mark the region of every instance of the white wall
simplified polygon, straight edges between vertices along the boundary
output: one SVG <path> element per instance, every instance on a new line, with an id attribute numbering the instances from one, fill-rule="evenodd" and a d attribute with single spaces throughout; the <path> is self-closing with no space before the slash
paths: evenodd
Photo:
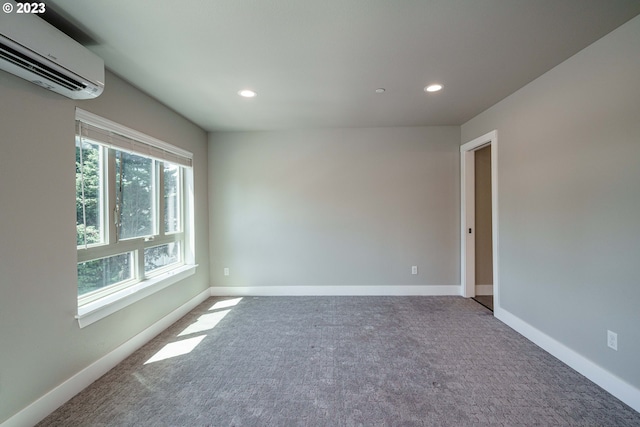
<path id="1" fill-rule="evenodd" d="M 462 144 L 494 129 L 498 129 L 499 149 L 499 273 L 501 306 L 510 313 L 635 387 L 640 389 L 640 193 L 640 17 L 637 17 L 462 126 Z M 618 352 L 606 347 L 607 328 L 618 333 Z"/>
<path id="2" fill-rule="evenodd" d="M 215 133 L 210 135 L 209 158 L 211 276 L 212 286 L 286 287 L 301 286 L 459 286 L 459 127 L 418 127 L 257 132 Z M 411 275 L 411 265 L 419 266 L 419 275 Z M 230 276 L 223 276 L 223 267 L 230 268 Z"/>
<path id="3" fill-rule="evenodd" d="M 0 423 L 4 421 L 61 383 L 154 323 L 208 287 L 208 231 L 207 208 L 207 137 L 204 131 L 110 73 L 107 77 L 105 92 L 96 100 L 76 102 L 45 90 L 5 72 L 0 71 L 0 260 Z M 200 266 L 195 275 L 81 330 L 75 318 L 77 303 L 75 224 L 75 173 L 74 116 L 76 106 L 191 151 L 194 155 L 196 250 L 196 261 Z"/>

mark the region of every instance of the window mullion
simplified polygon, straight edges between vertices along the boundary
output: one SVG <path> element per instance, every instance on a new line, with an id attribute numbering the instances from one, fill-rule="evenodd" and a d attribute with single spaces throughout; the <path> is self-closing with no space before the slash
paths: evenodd
<path id="1" fill-rule="evenodd" d="M 116 194 L 117 190 L 116 181 L 116 165 L 115 150 L 111 149 L 107 149 L 108 154 L 107 159 L 107 179 L 105 184 L 107 196 L 107 211 L 104 215 L 107 217 L 108 231 L 108 237 L 107 244 L 113 244 L 117 243 L 117 223 L 119 220 L 116 213 L 116 207 L 117 199 Z"/>
<path id="2" fill-rule="evenodd" d="M 178 228 L 183 234 L 185 231 L 185 227 L 186 221 L 185 222 L 186 205 L 186 200 L 184 196 L 186 194 L 185 187 L 185 183 L 186 181 L 184 176 L 185 172 L 184 168 L 180 168 L 178 175 L 178 183 L 177 187 L 179 204 L 178 202 Z"/>
<path id="3" fill-rule="evenodd" d="M 154 192 L 157 198 L 157 213 L 156 217 L 157 223 L 157 229 L 158 235 L 162 238 L 165 234 L 165 196 L 164 198 L 165 191 L 164 162 L 157 162 L 156 173 L 157 180 L 156 178 L 157 187 Z"/>
<path id="4" fill-rule="evenodd" d="M 182 241 L 184 238 L 184 233 L 170 233 L 172 234 L 167 234 L 163 236 L 159 236 L 151 240 L 144 240 L 144 248 L 148 248 L 161 245 L 163 244 Z"/>
<path id="5" fill-rule="evenodd" d="M 136 272 L 136 277 L 140 280 L 145 280 L 145 272 L 144 265 L 145 267 L 144 258 L 144 241 L 142 241 L 139 246 L 134 253 L 134 268 Z"/>
<path id="6" fill-rule="evenodd" d="M 85 249 L 78 250 L 78 262 L 84 262 L 107 257 L 127 252 L 136 251 L 144 245 L 144 239 L 133 239 L 118 242 L 117 244 L 109 245 L 99 245 Z"/>

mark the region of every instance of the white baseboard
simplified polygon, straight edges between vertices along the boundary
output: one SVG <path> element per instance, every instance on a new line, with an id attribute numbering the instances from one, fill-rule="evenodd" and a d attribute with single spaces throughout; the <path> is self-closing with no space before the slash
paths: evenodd
<path id="1" fill-rule="evenodd" d="M 0 427 L 21 427 L 35 425 L 59 407 L 114 367 L 134 352 L 189 312 L 199 304 L 211 296 L 211 291 L 207 289 L 196 296 L 123 344 L 73 376 L 1 424 Z"/>
<path id="2" fill-rule="evenodd" d="M 401 285 L 397 286 L 211 286 L 211 296 L 437 296 L 460 295 L 460 285 L 436 285 L 432 286 L 410 285 Z"/>
<path id="3" fill-rule="evenodd" d="M 487 285 L 476 285 L 475 288 L 475 292 L 477 296 L 492 295 L 493 295 L 493 286 L 494 285 L 491 284 Z"/>
<path id="4" fill-rule="evenodd" d="M 500 320 L 549 353 L 592 381 L 635 410 L 640 412 L 640 390 L 588 359 L 537 329 L 504 309 L 496 308 L 494 315 Z"/>

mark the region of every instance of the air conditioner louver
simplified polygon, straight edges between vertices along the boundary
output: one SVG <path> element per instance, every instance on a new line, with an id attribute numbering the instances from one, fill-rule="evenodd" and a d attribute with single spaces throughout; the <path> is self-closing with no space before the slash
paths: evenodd
<path id="1" fill-rule="evenodd" d="M 2 46 L 0 49 L 0 58 L 9 62 L 47 80 L 52 81 L 72 91 L 78 91 L 86 89 L 86 85 L 84 85 L 78 81 L 72 79 L 40 63 L 35 62 L 18 52 L 6 46 Z"/>
<path id="2" fill-rule="evenodd" d="M 102 93 L 104 86 L 104 62 L 97 56 L 43 20 L 31 14 L 0 14 L 0 69 L 6 71 L 40 86 L 73 99 L 88 99 L 97 97 Z"/>

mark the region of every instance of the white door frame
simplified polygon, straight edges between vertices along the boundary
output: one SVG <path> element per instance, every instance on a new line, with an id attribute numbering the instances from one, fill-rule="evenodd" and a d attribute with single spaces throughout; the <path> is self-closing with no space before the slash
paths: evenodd
<path id="1" fill-rule="evenodd" d="M 492 198 L 492 224 L 493 280 L 494 313 L 500 307 L 499 300 L 498 239 L 498 165 L 497 157 L 498 151 L 497 129 L 464 144 L 460 147 L 461 157 L 461 164 L 460 168 L 461 176 L 461 274 L 461 295 L 468 298 L 475 296 L 475 172 L 475 151 L 491 144 L 491 176 Z"/>

